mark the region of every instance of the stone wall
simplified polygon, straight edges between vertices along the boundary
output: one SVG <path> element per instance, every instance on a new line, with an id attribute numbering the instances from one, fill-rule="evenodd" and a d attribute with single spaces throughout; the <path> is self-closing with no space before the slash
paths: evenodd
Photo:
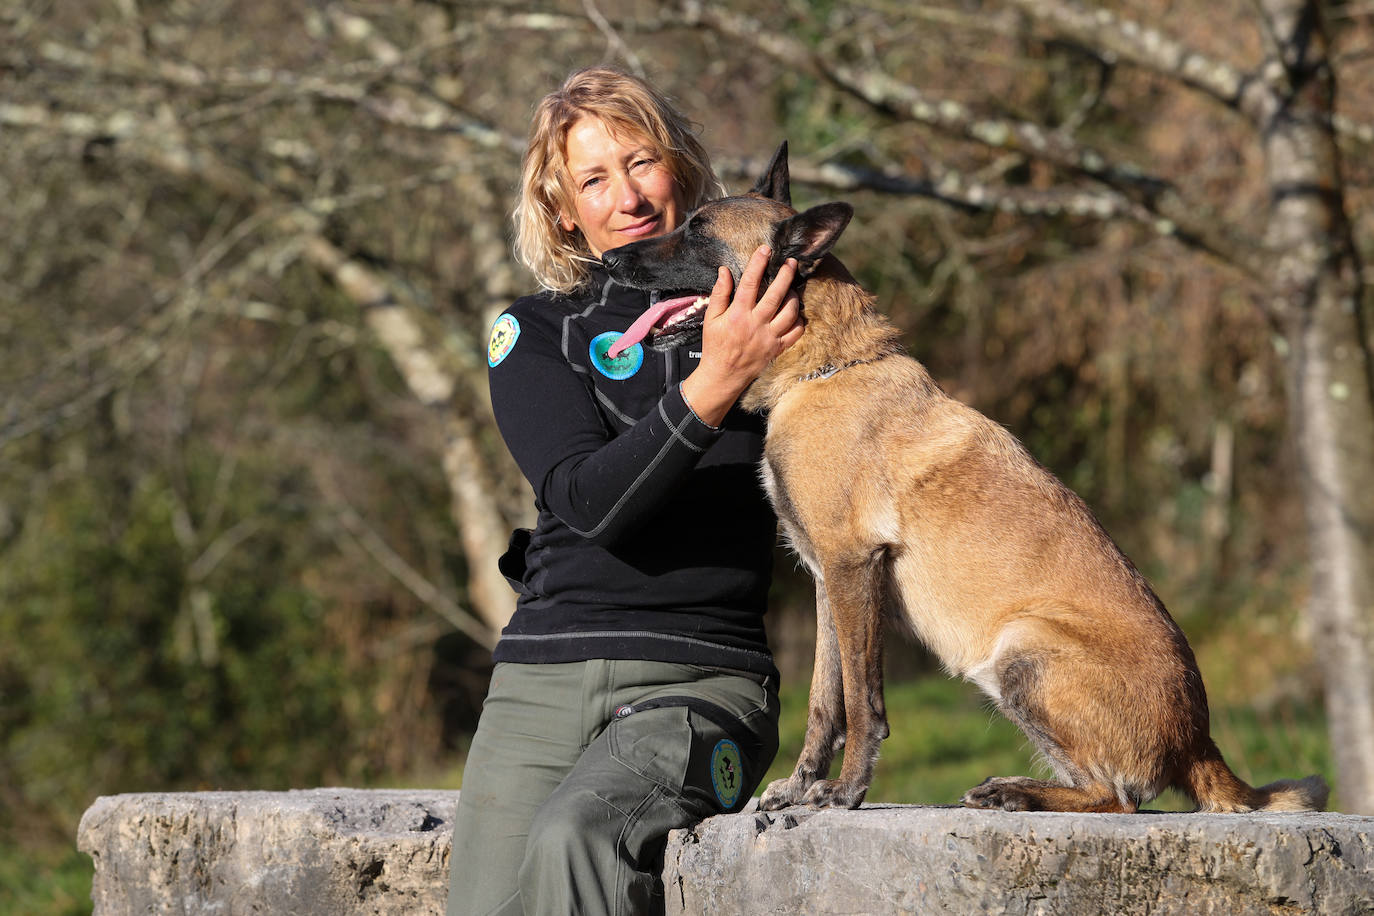
<path id="1" fill-rule="evenodd" d="M 285 792 L 134 794 L 99 798 L 85 813 L 78 829 L 78 845 L 96 864 L 92 895 L 97 916 L 131 916 L 135 914 L 374 914 L 442 914 L 447 893 L 449 843 L 458 792 L 320 789 Z"/>
<path id="2" fill-rule="evenodd" d="M 665 881 L 670 913 L 699 914 L 757 913 L 786 914 L 928 913 L 981 914 L 1341 914 L 1374 913 L 1374 818 L 1343 815 L 1220 815 L 1174 814 L 1100 815 L 986 812 L 953 807 L 875 806 L 852 811 L 796 811 L 714 818 L 672 837 L 666 855 Z"/>
<path id="3" fill-rule="evenodd" d="M 873 806 L 854 811 L 793 810 L 717 817 L 669 837 L 664 876 L 668 914 L 1103 913 L 1374 913 L 1374 818 L 1338 814 L 1237 816 L 1182 814 L 1099 815 L 1017 814 L 922 806 Z M 97 799 L 81 822 L 77 845 L 95 861 L 95 916 L 137 914 L 440 914 L 447 894 L 448 848 L 457 792 L 318 789 L 309 791 L 122 795 Z"/>

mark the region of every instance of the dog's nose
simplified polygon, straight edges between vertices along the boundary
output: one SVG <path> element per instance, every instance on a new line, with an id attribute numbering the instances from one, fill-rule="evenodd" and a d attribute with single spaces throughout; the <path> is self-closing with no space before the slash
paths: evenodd
<path id="1" fill-rule="evenodd" d="M 618 248 L 604 253 L 601 258 L 604 267 L 614 275 L 623 264 L 623 258 Z"/>

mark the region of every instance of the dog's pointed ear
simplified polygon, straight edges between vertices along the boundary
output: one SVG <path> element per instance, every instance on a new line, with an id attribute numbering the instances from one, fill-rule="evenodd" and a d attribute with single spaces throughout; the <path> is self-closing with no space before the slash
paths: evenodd
<path id="1" fill-rule="evenodd" d="M 785 139 L 775 152 L 769 165 L 763 174 L 757 181 L 749 193 L 791 206 L 787 143 Z"/>
<path id="2" fill-rule="evenodd" d="M 798 263 L 798 272 L 801 277 L 809 277 L 821 260 L 833 247 L 853 216 L 853 207 L 846 203 L 836 202 L 819 205 L 785 220 L 776 227 L 772 246 L 773 257 L 780 265 L 787 257 L 795 258 Z"/>

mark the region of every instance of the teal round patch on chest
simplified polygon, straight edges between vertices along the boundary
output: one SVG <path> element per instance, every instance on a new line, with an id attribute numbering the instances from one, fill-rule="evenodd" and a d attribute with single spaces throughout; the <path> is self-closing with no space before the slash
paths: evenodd
<path id="1" fill-rule="evenodd" d="M 608 357 L 607 352 L 614 342 L 621 336 L 621 332 L 609 331 L 596 336 L 591 342 L 589 349 L 589 355 L 592 365 L 603 375 L 614 380 L 623 380 L 635 375 L 642 366 L 644 359 L 644 350 L 642 345 L 637 343 L 626 349 L 614 358 Z"/>
<path id="2" fill-rule="evenodd" d="M 710 767 L 713 788 L 718 800 L 724 809 L 733 808 L 740 796 L 743 785 L 743 775 L 742 756 L 738 745 L 730 739 L 722 739 L 715 746 L 711 755 Z"/>

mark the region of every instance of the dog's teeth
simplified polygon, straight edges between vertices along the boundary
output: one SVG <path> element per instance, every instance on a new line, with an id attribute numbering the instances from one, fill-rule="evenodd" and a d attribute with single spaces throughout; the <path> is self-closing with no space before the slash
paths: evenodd
<path id="1" fill-rule="evenodd" d="M 690 306 L 673 315 L 664 323 L 663 328 L 668 328 L 696 313 L 709 304 L 709 296 L 699 296 Z"/>

